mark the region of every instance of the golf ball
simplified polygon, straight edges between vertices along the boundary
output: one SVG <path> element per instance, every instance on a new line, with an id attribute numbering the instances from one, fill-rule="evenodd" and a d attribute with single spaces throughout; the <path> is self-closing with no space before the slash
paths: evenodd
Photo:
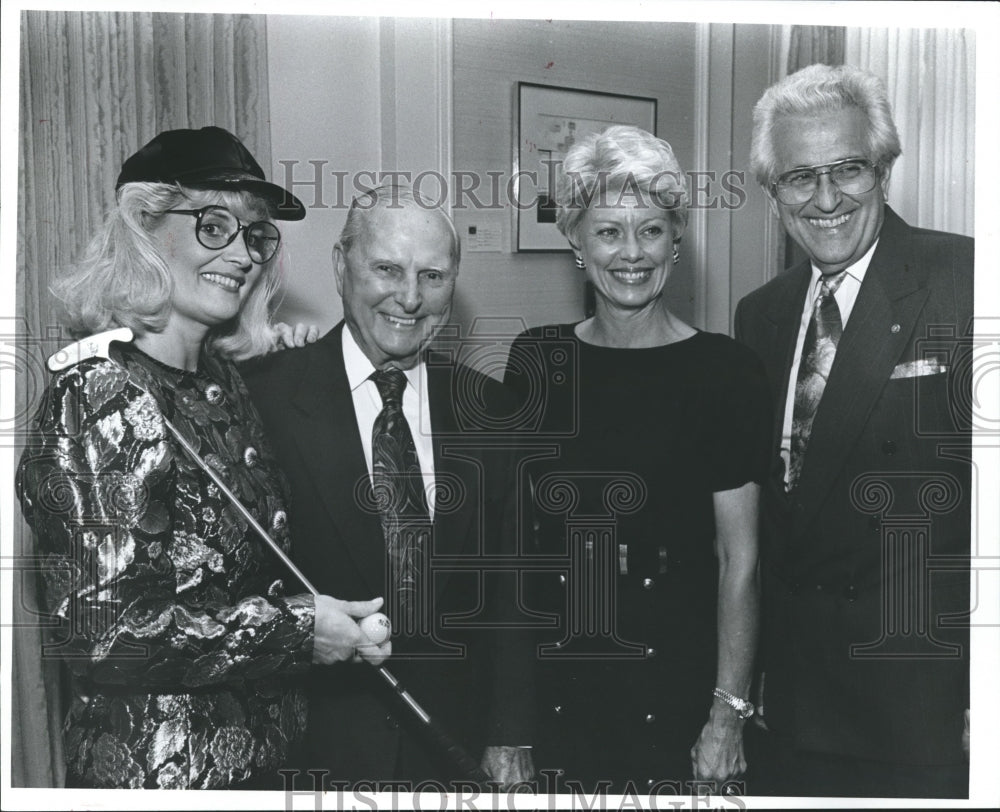
<path id="1" fill-rule="evenodd" d="M 362 619 L 359 624 L 361 629 L 374 644 L 380 645 L 388 639 L 391 633 L 391 625 L 388 617 L 384 614 L 376 612 Z"/>

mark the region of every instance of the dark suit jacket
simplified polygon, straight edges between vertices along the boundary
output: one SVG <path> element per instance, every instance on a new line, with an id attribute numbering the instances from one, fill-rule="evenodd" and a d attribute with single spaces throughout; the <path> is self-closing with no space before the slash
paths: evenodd
<path id="1" fill-rule="evenodd" d="M 879 241 L 840 343 L 816 417 L 797 489 L 785 495 L 780 457 L 762 497 L 763 616 L 761 658 L 764 675 L 764 713 L 770 727 L 804 749 L 910 764 L 952 763 L 961 760 L 962 710 L 968 706 L 968 633 L 961 628 L 968 608 L 968 562 L 970 526 L 969 360 L 973 298 L 973 240 L 961 236 L 911 228 L 887 208 Z M 777 455 L 794 346 L 811 275 L 807 260 L 742 299 L 736 311 L 736 336 L 764 359 L 775 403 L 774 448 Z M 941 361 L 947 373 L 897 377 L 923 358 L 925 372 L 931 358 Z"/>
<path id="2" fill-rule="evenodd" d="M 510 573 L 486 572 L 483 556 L 516 552 L 514 470 L 508 450 L 490 443 L 489 412 L 512 413 L 511 398 L 502 384 L 458 364 L 427 360 L 437 489 L 432 548 L 434 634 L 442 641 L 441 657 L 404 659 L 408 641 L 394 640 L 394 653 L 387 665 L 416 699 L 477 761 L 485 745 L 529 745 L 528 714 L 531 651 L 517 632 L 494 628 L 513 616 L 516 586 Z M 294 561 L 322 593 L 350 601 L 386 595 L 385 546 L 377 512 L 365 506 L 368 475 L 343 359 L 341 323 L 315 344 L 268 357 L 244 369 L 244 376 L 291 489 L 289 511 Z M 353 781 L 450 777 L 451 768 L 412 720 L 412 714 L 398 706 L 369 666 L 342 663 L 313 669 L 306 754 L 302 769 L 327 769 L 331 779 Z"/>

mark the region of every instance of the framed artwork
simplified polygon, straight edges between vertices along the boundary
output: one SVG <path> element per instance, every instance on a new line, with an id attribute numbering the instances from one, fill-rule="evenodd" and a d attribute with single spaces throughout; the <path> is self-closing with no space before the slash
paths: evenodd
<path id="1" fill-rule="evenodd" d="M 514 249 L 519 252 L 534 251 L 569 250 L 569 245 L 556 226 L 555 190 L 562 168 L 563 158 L 570 147 L 581 138 L 615 124 L 632 124 L 655 134 L 656 114 L 656 99 L 519 82 L 516 88 L 512 176 L 516 199 L 513 209 Z"/>

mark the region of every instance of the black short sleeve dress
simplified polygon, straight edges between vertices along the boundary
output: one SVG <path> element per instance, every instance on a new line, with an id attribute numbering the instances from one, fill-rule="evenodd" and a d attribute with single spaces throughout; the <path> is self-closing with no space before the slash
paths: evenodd
<path id="1" fill-rule="evenodd" d="M 724 335 L 702 332 L 669 345 L 640 349 L 607 348 L 581 342 L 570 324 L 531 329 L 514 340 L 504 380 L 519 395 L 524 421 L 541 448 L 550 449 L 527 466 L 533 495 L 533 552 L 556 566 L 552 569 L 534 568 L 526 598 L 533 610 L 557 616 L 559 624 L 540 634 L 537 679 L 538 710 L 535 761 L 537 769 L 563 769 L 562 781 L 577 781 L 590 792 L 604 779 L 620 791 L 666 791 L 656 783 L 690 779 L 690 750 L 708 716 L 716 674 L 717 572 L 713 494 L 764 479 L 768 469 L 771 405 L 762 365 L 752 352 Z M 548 789 L 570 792 L 572 784 Z"/>

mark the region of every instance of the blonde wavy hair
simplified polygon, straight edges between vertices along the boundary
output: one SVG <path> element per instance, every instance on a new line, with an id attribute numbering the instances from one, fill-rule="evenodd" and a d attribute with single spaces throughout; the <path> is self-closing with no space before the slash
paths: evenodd
<path id="1" fill-rule="evenodd" d="M 123 184 L 118 193 L 118 202 L 77 263 L 58 277 L 51 288 L 60 303 L 64 322 L 76 338 L 119 327 L 129 327 L 137 334 L 162 331 L 168 321 L 173 291 L 172 274 L 150 235 L 161 218 L 169 209 L 221 205 L 253 219 L 274 219 L 269 203 L 247 191 L 203 191 L 172 184 L 142 182 Z M 263 267 L 259 281 L 248 295 L 237 317 L 210 330 L 205 347 L 222 357 L 239 361 L 272 350 L 271 311 L 280 280 L 273 270 L 281 248 Z"/>

